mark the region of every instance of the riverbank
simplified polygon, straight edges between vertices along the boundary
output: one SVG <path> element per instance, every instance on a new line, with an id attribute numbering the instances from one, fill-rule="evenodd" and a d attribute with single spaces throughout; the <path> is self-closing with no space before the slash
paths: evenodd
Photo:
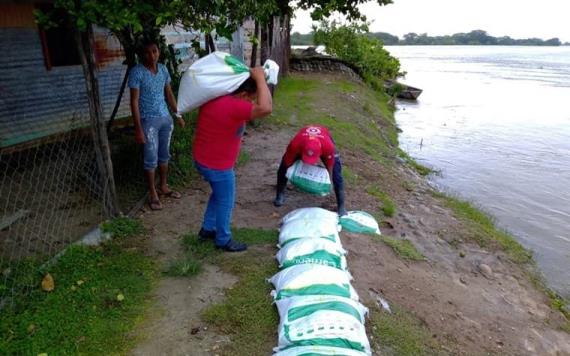
<path id="1" fill-rule="evenodd" d="M 242 238 L 253 244 L 247 253 L 232 255 L 222 254 L 194 242 L 209 192 L 208 185 L 201 181 L 192 182 L 180 201 L 167 201 L 163 211 L 142 213 L 140 217 L 149 232 L 148 249 L 166 270 L 174 261 L 191 261 L 202 266 L 202 272 L 193 277 L 164 277 L 154 293 L 155 306 L 146 325 L 135 333 L 147 337 L 132 353 L 139 355 L 167 354 L 220 355 L 268 355 L 276 342 L 277 316 L 268 293 L 271 287 L 263 281 L 276 270 L 274 259 L 276 232 L 280 218 L 288 211 L 304 206 L 318 206 L 334 210 L 334 197 L 317 198 L 289 189 L 285 207 L 273 208 L 274 183 L 278 162 L 288 141 L 301 125 L 309 123 L 323 124 L 331 129 L 342 156 L 349 210 L 366 210 L 381 220 L 382 238 L 346 233 L 341 234 L 357 289 L 363 301 L 371 310 L 369 333 L 375 353 L 402 355 L 437 354 L 498 354 L 509 355 L 570 353 L 568 322 L 559 311 L 551 307 L 551 300 L 529 277 L 530 255 L 509 237 L 499 233 L 469 208 L 439 195 L 409 163 L 398 147 L 397 130 L 387 98 L 357 82 L 333 75 L 295 74 L 284 80 L 276 93 L 273 115 L 249 128 L 244 140 L 245 159 L 237 170 L 237 203 L 234 215 L 234 224 Z M 388 301 L 394 313 L 383 312 L 378 304 L 378 296 Z"/>

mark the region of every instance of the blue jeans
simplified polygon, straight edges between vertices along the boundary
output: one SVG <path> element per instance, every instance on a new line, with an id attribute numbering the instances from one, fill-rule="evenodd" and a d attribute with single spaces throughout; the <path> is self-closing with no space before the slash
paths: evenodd
<path id="1" fill-rule="evenodd" d="M 156 118 L 150 119 L 142 118 L 141 123 L 145 138 L 144 151 L 144 170 L 154 170 L 160 162 L 160 164 L 168 163 L 170 156 L 169 149 L 171 137 L 173 129 L 173 120 L 169 116 L 164 118 Z"/>
<path id="2" fill-rule="evenodd" d="M 199 172 L 210 185 L 212 190 L 204 216 L 202 228 L 207 231 L 216 231 L 215 244 L 220 247 L 227 245 L 231 239 L 231 231 L 230 227 L 233 209 L 235 201 L 235 174 L 234 169 L 222 170 L 217 170 L 208 168 L 195 161 L 195 166 Z"/>

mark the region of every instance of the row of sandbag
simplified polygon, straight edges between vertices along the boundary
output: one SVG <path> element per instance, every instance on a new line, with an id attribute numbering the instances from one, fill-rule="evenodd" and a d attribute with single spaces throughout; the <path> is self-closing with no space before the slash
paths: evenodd
<path id="1" fill-rule="evenodd" d="M 337 214 L 320 208 L 302 208 L 289 213 L 283 218 L 279 236 L 279 251 L 276 256 L 281 270 L 269 280 L 276 287 L 272 292 L 280 317 L 278 345 L 274 350 L 276 356 L 297 356 L 310 354 L 360 356 L 371 355 L 370 345 L 366 335 L 364 323 L 368 309 L 359 302 L 359 297 L 350 283 L 352 278 L 347 268 L 346 253 L 342 246 L 339 235 L 341 228 Z"/>

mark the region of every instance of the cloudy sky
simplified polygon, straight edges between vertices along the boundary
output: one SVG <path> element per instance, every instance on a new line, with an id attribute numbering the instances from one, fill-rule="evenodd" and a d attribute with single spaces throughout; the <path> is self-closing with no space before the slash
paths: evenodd
<path id="1" fill-rule="evenodd" d="M 408 32 L 425 33 L 432 35 L 443 35 L 480 29 L 487 31 L 492 36 L 501 36 L 505 35 L 515 38 L 524 38 L 535 37 L 546 39 L 557 37 L 566 42 L 570 42 L 570 0 L 438 0 L 393 0 L 393 4 L 381 7 L 374 2 L 367 3 L 361 6 L 361 10 L 373 22 L 370 28 L 372 32 L 388 32 L 401 37 Z M 296 11 L 296 17 L 293 21 L 293 31 L 305 33 L 310 32 L 312 23 L 308 12 Z"/>

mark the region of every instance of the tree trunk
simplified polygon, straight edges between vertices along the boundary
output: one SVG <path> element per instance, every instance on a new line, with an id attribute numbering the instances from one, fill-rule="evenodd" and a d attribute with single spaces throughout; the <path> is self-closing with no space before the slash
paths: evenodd
<path id="1" fill-rule="evenodd" d="M 269 34 L 269 24 L 264 24 L 261 28 L 261 44 L 260 59 L 260 63 L 264 63 L 269 57 L 271 52 L 270 46 L 271 44 L 270 42 L 268 32 Z"/>
<path id="2" fill-rule="evenodd" d="M 207 52 L 210 53 L 216 51 L 215 43 L 211 34 L 206 34 L 205 39 L 205 43 Z"/>
<path id="3" fill-rule="evenodd" d="M 91 126 L 97 163 L 99 170 L 102 187 L 103 197 L 103 207 L 104 213 L 107 218 L 115 217 L 119 215 L 120 211 L 117 198 L 113 173 L 113 167 L 110 152 L 110 148 L 101 107 L 99 87 L 95 63 L 93 34 L 91 26 L 88 26 L 87 30 L 83 32 L 75 29 L 75 38 L 84 74 L 91 122 Z"/>
<path id="4" fill-rule="evenodd" d="M 289 15 L 285 15 L 284 18 L 285 27 L 284 25 L 285 30 L 283 34 L 284 36 L 284 45 L 283 62 L 282 66 L 281 73 L 284 76 L 288 75 L 290 67 L 289 63 L 291 55 L 291 42 L 290 38 L 291 30 L 291 20 Z"/>
<path id="5" fill-rule="evenodd" d="M 255 20 L 254 35 L 255 40 L 253 41 L 252 48 L 251 56 L 250 67 L 255 67 L 257 64 L 257 53 L 258 49 L 259 31 L 259 22 Z"/>
<path id="6" fill-rule="evenodd" d="M 232 35 L 232 40 L 230 46 L 230 53 L 234 56 L 245 62 L 244 48 L 243 37 L 243 28 L 241 25 Z"/>

